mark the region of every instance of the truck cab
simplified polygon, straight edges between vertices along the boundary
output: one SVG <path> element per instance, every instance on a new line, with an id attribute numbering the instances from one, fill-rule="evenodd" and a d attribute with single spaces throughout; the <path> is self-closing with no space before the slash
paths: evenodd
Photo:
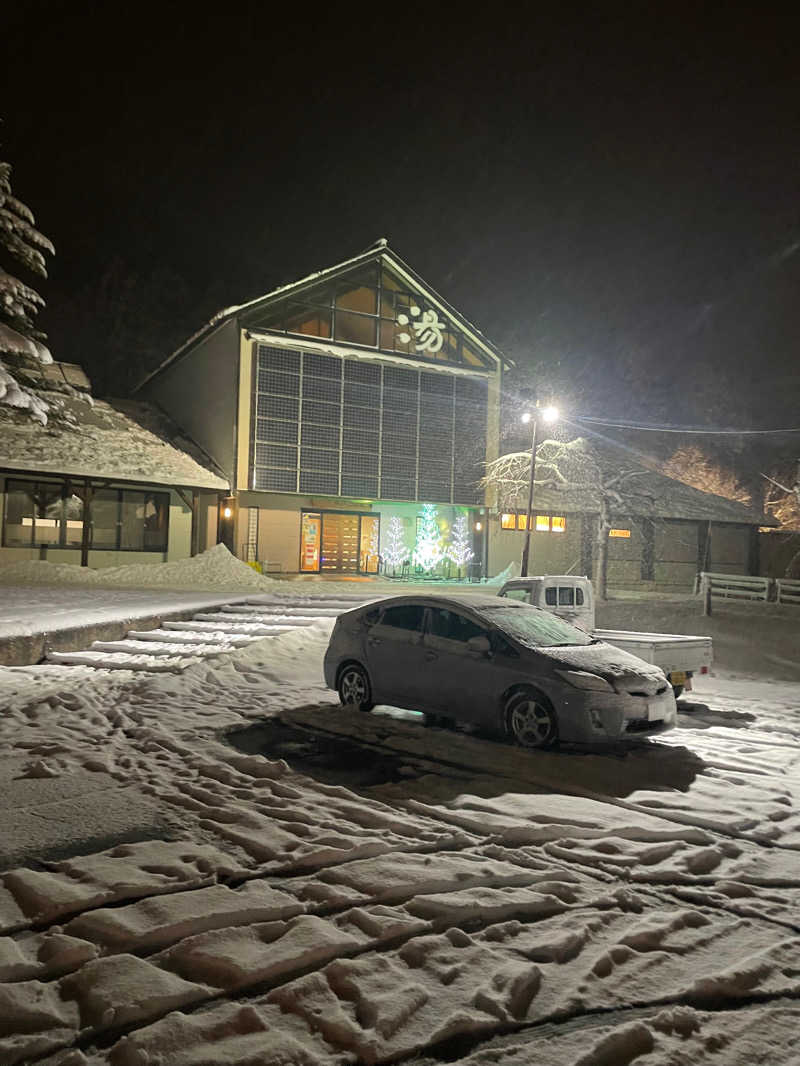
<path id="1" fill-rule="evenodd" d="M 582 631 L 592 633 L 595 626 L 595 608 L 591 580 L 587 576 L 567 575 L 548 575 L 513 579 L 505 583 L 499 591 L 498 595 L 531 604 L 555 614 Z"/>

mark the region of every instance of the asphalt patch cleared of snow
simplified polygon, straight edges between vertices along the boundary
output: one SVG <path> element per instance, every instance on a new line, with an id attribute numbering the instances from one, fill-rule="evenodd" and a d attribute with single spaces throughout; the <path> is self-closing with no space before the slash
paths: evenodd
<path id="1" fill-rule="evenodd" d="M 409 764 L 409 756 L 402 754 L 380 753 L 366 749 L 357 740 L 308 730 L 290 725 L 275 717 L 226 734 L 224 739 L 235 748 L 248 755 L 263 755 L 271 759 L 284 759 L 292 769 L 324 784 L 340 785 L 357 790 L 420 776 L 424 771 Z"/>

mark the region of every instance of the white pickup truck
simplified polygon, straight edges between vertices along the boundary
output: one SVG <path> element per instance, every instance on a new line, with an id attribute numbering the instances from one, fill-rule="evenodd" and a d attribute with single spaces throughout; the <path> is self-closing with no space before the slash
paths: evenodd
<path id="1" fill-rule="evenodd" d="M 692 675 L 709 673 L 712 662 L 712 642 L 711 637 L 599 629 L 595 629 L 595 611 L 593 591 L 590 578 L 563 574 L 511 579 L 500 588 L 498 595 L 526 602 L 555 614 L 596 638 L 631 653 L 663 670 L 671 684 L 677 698 L 684 691 L 692 691 Z"/>

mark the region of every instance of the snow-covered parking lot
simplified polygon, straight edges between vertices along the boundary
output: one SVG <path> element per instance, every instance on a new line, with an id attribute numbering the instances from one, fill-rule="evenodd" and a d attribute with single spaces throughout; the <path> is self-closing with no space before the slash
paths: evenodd
<path id="1" fill-rule="evenodd" d="M 420 717 L 383 708 L 367 716 L 341 709 L 321 679 L 321 661 L 333 620 L 323 617 L 172 673 L 57 665 L 0 669 L 0 802 L 3 829 L 0 835 L 0 1063 L 133 1066 L 433 1062 L 608 1066 L 693 1063 L 790 1064 L 800 1057 L 800 714 L 797 685 L 722 675 L 703 679 L 681 704 L 681 728 L 652 742 L 603 752 L 525 752 L 486 738 L 427 727 Z"/>

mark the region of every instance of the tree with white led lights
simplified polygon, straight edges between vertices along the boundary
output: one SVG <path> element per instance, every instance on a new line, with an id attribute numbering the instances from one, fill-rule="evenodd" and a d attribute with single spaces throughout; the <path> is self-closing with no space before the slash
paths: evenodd
<path id="1" fill-rule="evenodd" d="M 451 539 L 447 547 L 446 553 L 458 569 L 458 576 L 460 579 L 462 568 L 474 557 L 474 553 L 470 546 L 470 535 L 467 515 L 461 514 L 456 519 L 453 525 Z"/>
<path id="2" fill-rule="evenodd" d="M 381 551 L 385 565 L 391 566 L 393 573 L 396 573 L 396 568 L 404 563 L 409 557 L 409 551 L 405 541 L 405 535 L 403 521 L 399 516 L 392 516 L 389 520 L 388 527 L 382 545 Z"/>
<path id="3" fill-rule="evenodd" d="M 424 504 L 418 528 L 416 542 L 414 549 L 414 563 L 430 573 L 442 559 L 441 536 L 437 520 L 437 512 L 434 504 Z"/>

